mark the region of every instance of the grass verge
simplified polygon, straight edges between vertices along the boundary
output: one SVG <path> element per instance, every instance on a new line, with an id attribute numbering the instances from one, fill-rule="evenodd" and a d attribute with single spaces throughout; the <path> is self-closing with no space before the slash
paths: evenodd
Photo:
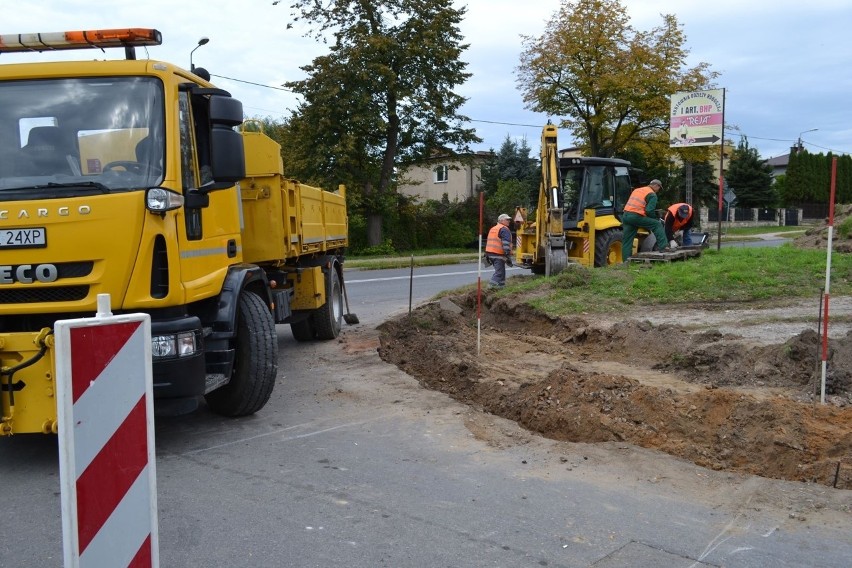
<path id="1" fill-rule="evenodd" d="M 724 249 L 720 251 L 707 250 L 698 259 L 649 265 L 632 264 L 593 269 L 572 268 L 553 278 L 510 278 L 501 294 L 529 293 L 531 305 L 552 315 L 564 315 L 580 313 L 613 313 L 629 306 L 737 302 L 755 302 L 809 296 L 818 297 L 824 289 L 826 255 L 824 251 L 799 249 L 788 245 L 777 247 Z M 852 255 L 835 253 L 832 258 L 831 295 L 852 295 Z"/>

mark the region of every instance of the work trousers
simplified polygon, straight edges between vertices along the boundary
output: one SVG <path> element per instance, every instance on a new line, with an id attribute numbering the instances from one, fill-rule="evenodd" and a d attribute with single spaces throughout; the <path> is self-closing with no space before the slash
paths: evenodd
<path id="1" fill-rule="evenodd" d="M 506 275 L 506 260 L 504 256 L 489 255 L 494 269 L 494 273 L 489 282 L 490 286 L 502 287 L 505 285 Z"/>
<path id="2" fill-rule="evenodd" d="M 630 212 L 625 212 L 622 218 L 623 233 L 622 248 L 622 260 L 626 261 L 632 254 L 633 242 L 640 227 L 647 229 L 655 235 L 656 239 L 656 247 L 661 250 L 669 245 L 667 240 L 663 224 L 659 219 L 649 217 Z"/>

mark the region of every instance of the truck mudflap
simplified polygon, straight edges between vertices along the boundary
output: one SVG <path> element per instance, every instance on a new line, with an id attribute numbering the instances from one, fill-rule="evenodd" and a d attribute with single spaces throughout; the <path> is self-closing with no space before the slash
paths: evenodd
<path id="1" fill-rule="evenodd" d="M 48 327 L 36 332 L 0 333 L 0 409 L 2 413 L 0 420 L 0 435 L 9 435 L 23 433 L 37 433 L 54 434 L 58 432 L 56 399 L 55 348 L 53 332 Z"/>

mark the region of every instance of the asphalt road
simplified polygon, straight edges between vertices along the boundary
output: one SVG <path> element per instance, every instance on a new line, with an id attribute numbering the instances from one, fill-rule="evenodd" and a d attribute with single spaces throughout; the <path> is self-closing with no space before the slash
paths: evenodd
<path id="1" fill-rule="evenodd" d="M 421 387 L 416 381 L 378 359 L 376 325 L 390 314 L 405 313 L 411 288 L 415 305 L 440 290 L 476 282 L 476 264 L 417 270 L 412 285 L 407 271 L 347 272 L 349 301 L 362 323 L 346 328 L 341 341 L 296 344 L 286 326 L 279 326 L 280 376 L 270 403 L 256 416 L 235 420 L 218 417 L 203 408 L 190 415 L 156 420 L 160 564 L 165 567 L 528 567 L 532 566 L 601 567 L 847 567 L 852 556 L 852 525 L 848 511 L 836 510 L 844 496 L 827 488 L 712 472 L 625 444 L 587 445 L 549 441 Z M 0 438 L 0 483 L 4 489 L 0 568 L 62 567 L 61 520 L 56 438 L 39 436 Z"/>

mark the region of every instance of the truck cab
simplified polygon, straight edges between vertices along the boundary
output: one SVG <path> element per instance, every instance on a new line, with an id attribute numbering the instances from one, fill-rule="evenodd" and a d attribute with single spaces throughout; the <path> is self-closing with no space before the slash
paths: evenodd
<path id="1" fill-rule="evenodd" d="M 0 434 L 56 430 L 51 331 L 56 320 L 93 316 L 99 294 L 110 294 L 114 314 L 143 312 L 151 315 L 154 392 L 158 408 L 193 409 L 203 395 L 212 411 L 235 417 L 256 412 L 268 401 L 278 370 L 275 323 L 291 323 L 303 339 L 336 337 L 340 327 L 343 251 L 347 243 L 345 196 L 284 179 L 279 145 L 261 133 L 242 132 L 243 104 L 195 73 L 166 62 L 135 59 L 135 47 L 160 44 L 162 38 L 156 29 L 127 29 L 0 36 L 0 53 L 11 52 L 115 47 L 124 48 L 126 59 L 0 64 L 0 403 Z"/>

